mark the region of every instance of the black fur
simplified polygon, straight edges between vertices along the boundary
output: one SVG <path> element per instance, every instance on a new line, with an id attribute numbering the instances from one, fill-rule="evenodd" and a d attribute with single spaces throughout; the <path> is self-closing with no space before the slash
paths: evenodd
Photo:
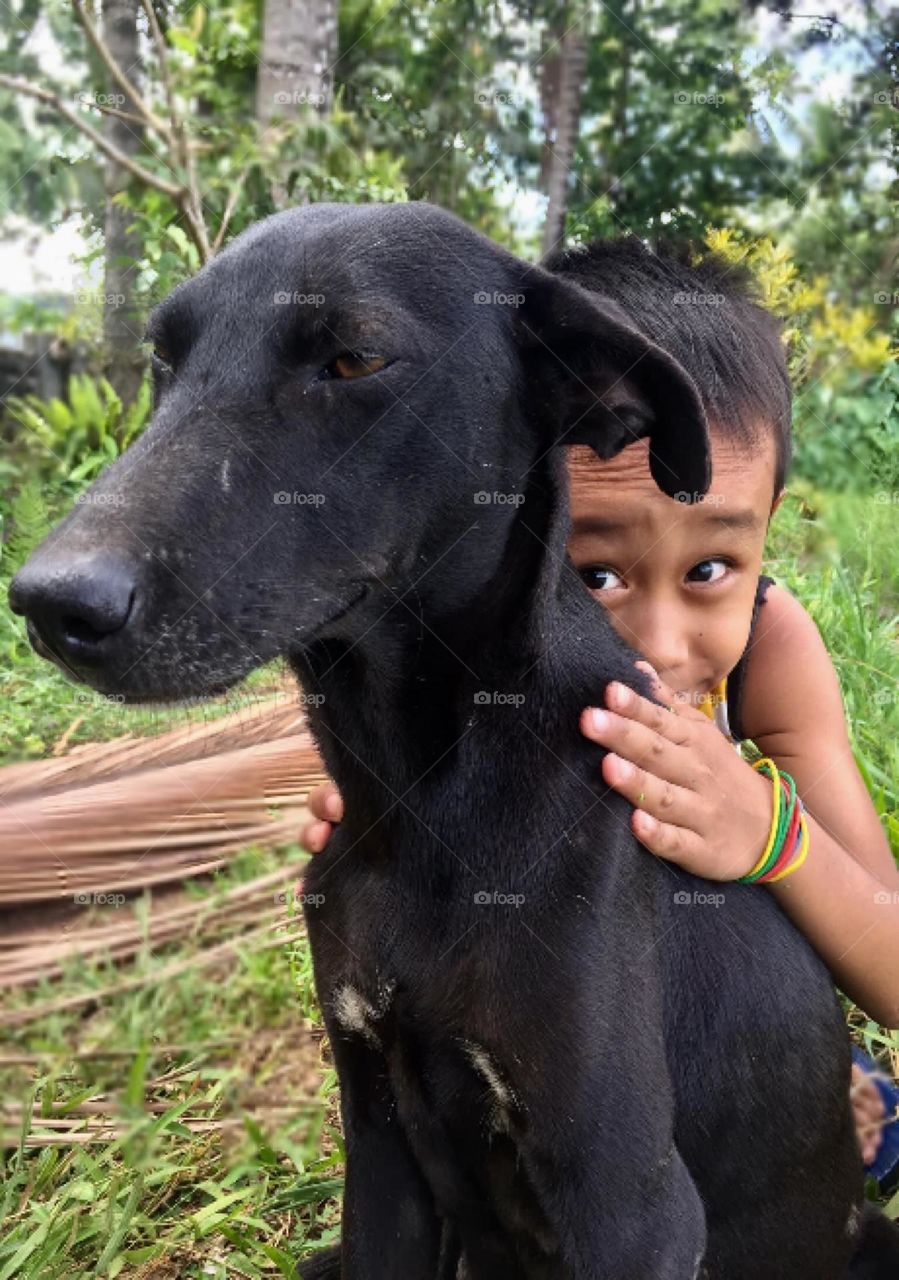
<path id="1" fill-rule="evenodd" d="M 696 388 L 679 364 L 629 325 L 618 303 L 514 258 L 436 207 L 312 205 L 256 225 L 156 312 L 158 403 L 153 425 L 35 554 L 11 589 L 40 649 L 101 690 L 137 699 L 213 693 L 276 654 L 286 654 L 310 696 L 310 721 L 347 806 L 345 820 L 306 876 L 306 911 L 319 995 L 338 1068 L 348 1157 L 341 1253 L 302 1264 L 303 1275 L 370 1280 L 843 1280 L 859 1237 L 862 1173 L 848 1100 L 850 1065 L 846 1030 L 828 973 L 770 896 L 755 887 L 708 885 L 643 852 L 628 833 L 628 805 L 600 782 L 600 751 L 579 734 L 579 715 L 613 677 L 644 689 L 627 651 L 565 557 L 568 528 L 564 443 L 587 442 L 606 457 L 636 435 L 651 435 L 653 474 L 667 493 L 703 491 L 709 478 L 705 421 Z M 866 1277 L 894 1276 L 887 1225 L 879 1221 L 862 1244 Z M 393 361 L 382 372 L 347 383 L 328 376 L 342 350 Z M 275 492 L 306 495 L 306 502 L 275 502 Z"/>

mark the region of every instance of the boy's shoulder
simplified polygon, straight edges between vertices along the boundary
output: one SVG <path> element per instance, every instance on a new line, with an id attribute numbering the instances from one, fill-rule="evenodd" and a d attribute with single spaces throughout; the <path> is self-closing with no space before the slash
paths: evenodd
<path id="1" fill-rule="evenodd" d="M 747 656 L 741 703 L 741 722 L 744 733 L 764 750 L 793 755 L 801 750 L 800 743 L 811 734 L 817 744 L 845 742 L 847 734 L 843 703 L 837 675 L 817 625 L 798 599 L 776 583 L 767 588 Z"/>

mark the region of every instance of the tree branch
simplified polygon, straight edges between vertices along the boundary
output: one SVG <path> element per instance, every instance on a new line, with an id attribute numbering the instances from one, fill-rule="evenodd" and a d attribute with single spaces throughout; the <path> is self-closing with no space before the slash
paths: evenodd
<path id="1" fill-rule="evenodd" d="M 177 202 L 181 207 L 186 191 L 185 186 L 172 183 L 145 168 L 117 148 L 87 122 L 81 118 L 73 108 L 57 94 L 21 78 L 0 73 L 0 87 L 4 87 L 15 93 L 34 98 L 53 108 L 57 113 L 90 140 L 97 149 L 108 158 L 128 171 L 142 183 L 159 191 Z"/>
<path id="2" fill-rule="evenodd" d="M 140 117 L 132 113 L 123 111 L 119 109 L 101 104 L 85 96 L 81 101 L 83 106 L 96 110 L 105 115 L 114 116 L 121 119 L 129 124 L 133 124 L 141 128 L 145 128 L 145 121 Z"/>
<path id="3" fill-rule="evenodd" d="M 156 52 L 156 56 L 163 85 L 173 134 L 177 137 L 182 131 L 182 125 L 177 112 L 174 91 L 168 59 L 168 47 L 162 32 L 151 0 L 141 0 L 141 4 L 148 21 L 149 28 Z"/>
<path id="4" fill-rule="evenodd" d="M 218 253 L 223 241 L 233 212 L 250 169 L 244 169 L 232 187 L 227 199 L 220 224 L 212 245 L 212 254 Z"/>
<path id="5" fill-rule="evenodd" d="M 133 104 L 148 126 L 171 145 L 172 140 L 169 128 L 152 110 L 111 54 L 84 7 L 83 0 L 72 0 L 73 9 L 89 40 L 111 75 Z"/>
<path id="6" fill-rule="evenodd" d="M 140 0 L 153 41 L 171 123 L 169 134 L 170 145 L 187 177 L 187 191 L 182 202 L 182 212 L 189 225 L 202 262 L 207 262 L 213 255 L 214 251 L 209 242 L 207 227 L 202 208 L 203 203 L 199 185 L 193 150 L 187 136 L 184 119 L 178 113 L 168 58 L 168 47 L 162 32 L 151 0 Z"/>

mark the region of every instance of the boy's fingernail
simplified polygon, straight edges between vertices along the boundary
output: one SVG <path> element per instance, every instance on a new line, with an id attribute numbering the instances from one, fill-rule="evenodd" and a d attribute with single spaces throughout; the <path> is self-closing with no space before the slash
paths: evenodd
<path id="1" fill-rule="evenodd" d="M 631 694 L 630 690 L 625 686 L 617 682 L 612 682 L 608 687 L 607 694 L 608 700 L 611 705 L 621 708 L 625 707 L 629 702 Z"/>
<path id="2" fill-rule="evenodd" d="M 590 712 L 590 722 L 592 730 L 598 733 L 603 733 L 608 728 L 609 722 L 609 716 L 604 710 L 597 708 L 592 708 Z"/>
<path id="3" fill-rule="evenodd" d="M 619 781 L 628 781 L 634 776 L 635 770 L 635 766 L 630 762 L 614 754 L 612 757 L 615 763 L 615 769 Z"/>
<path id="4" fill-rule="evenodd" d="M 340 801 L 339 796 L 333 793 L 328 796 L 325 804 L 326 812 L 336 819 L 339 815 L 340 807 Z"/>

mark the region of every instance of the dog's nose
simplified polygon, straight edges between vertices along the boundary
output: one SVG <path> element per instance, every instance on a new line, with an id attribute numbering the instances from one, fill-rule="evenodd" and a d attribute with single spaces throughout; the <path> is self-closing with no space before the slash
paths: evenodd
<path id="1" fill-rule="evenodd" d="M 54 656 L 82 666 L 102 662 L 107 655 L 109 638 L 122 630 L 133 611 L 136 593 L 136 566 L 121 555 L 107 550 L 87 552 L 61 552 L 39 557 L 24 566 L 10 584 L 9 601 L 13 611 L 26 617 L 31 640 L 38 651 L 49 650 L 43 656 Z"/>

